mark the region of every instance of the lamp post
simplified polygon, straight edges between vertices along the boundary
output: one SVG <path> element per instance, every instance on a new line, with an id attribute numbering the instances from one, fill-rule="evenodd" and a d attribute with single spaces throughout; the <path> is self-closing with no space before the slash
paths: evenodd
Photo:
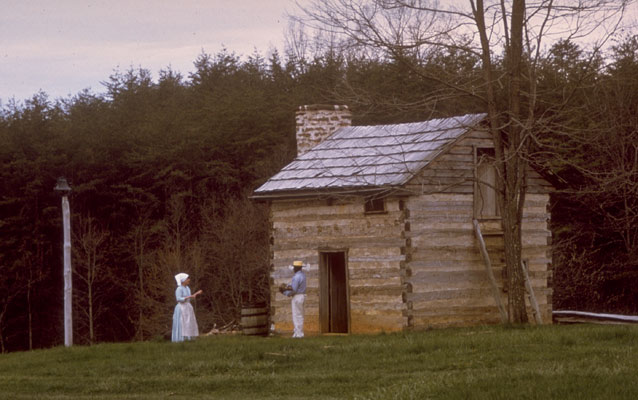
<path id="1" fill-rule="evenodd" d="M 64 279 L 64 332 L 65 346 L 68 347 L 72 346 L 73 339 L 72 322 L 72 281 L 71 258 L 71 239 L 70 216 L 70 207 L 68 199 L 68 195 L 71 189 L 67 181 L 63 176 L 58 179 L 54 190 L 60 193 L 62 197 L 63 234 L 63 243 L 64 265 L 63 273 Z"/>

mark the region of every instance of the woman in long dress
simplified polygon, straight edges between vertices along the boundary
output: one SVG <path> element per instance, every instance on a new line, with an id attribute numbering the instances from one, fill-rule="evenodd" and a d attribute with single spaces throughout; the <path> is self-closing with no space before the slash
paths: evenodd
<path id="1" fill-rule="evenodd" d="M 193 308 L 189 300 L 202 293 L 202 289 L 191 295 L 189 286 L 190 280 L 188 273 L 180 273 L 174 276 L 178 286 L 175 293 L 177 303 L 174 310 L 172 332 L 172 342 L 181 342 L 185 340 L 190 340 L 199 335 L 198 326 Z"/>

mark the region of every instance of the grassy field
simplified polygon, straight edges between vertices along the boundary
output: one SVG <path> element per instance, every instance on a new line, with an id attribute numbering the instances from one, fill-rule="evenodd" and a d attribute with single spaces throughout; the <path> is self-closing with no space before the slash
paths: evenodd
<path id="1" fill-rule="evenodd" d="M 368 399 L 638 399 L 638 326 L 573 325 L 522 328 L 488 327 L 393 334 L 310 337 L 303 339 L 230 336 L 203 337 L 193 342 L 176 344 L 165 342 L 103 344 L 90 347 L 58 348 L 0 355 L 0 399 Z"/>

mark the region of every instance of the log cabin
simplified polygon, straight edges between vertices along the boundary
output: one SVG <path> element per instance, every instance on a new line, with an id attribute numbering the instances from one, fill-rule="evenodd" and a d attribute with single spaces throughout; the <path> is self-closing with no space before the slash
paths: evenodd
<path id="1" fill-rule="evenodd" d="M 485 114 L 473 114 L 413 123 L 369 126 L 351 126 L 351 114 L 346 106 L 301 106 L 296 114 L 298 156 L 253 192 L 253 198 L 268 202 L 270 210 L 271 325 L 276 333 L 286 334 L 292 332 L 290 299 L 278 292 L 277 286 L 290 281 L 292 260 L 304 260 L 307 279 L 307 293 L 305 305 L 305 330 L 307 334 L 369 333 L 498 323 L 503 321 L 503 304 L 507 304 L 506 271 L 504 264 L 503 236 L 496 198 L 496 171 L 493 164 L 494 148 L 492 139 L 485 127 Z M 549 201 L 551 185 L 531 167 L 527 173 L 527 190 L 522 227 L 524 264 L 534 296 L 528 298 L 530 320 L 551 324 L 551 243 Z"/>

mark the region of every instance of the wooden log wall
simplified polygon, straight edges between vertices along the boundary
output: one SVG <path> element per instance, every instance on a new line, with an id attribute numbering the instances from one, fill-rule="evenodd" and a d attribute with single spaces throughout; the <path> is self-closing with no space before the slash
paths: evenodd
<path id="1" fill-rule="evenodd" d="M 277 332 L 292 333 L 290 300 L 276 290 L 281 283 L 289 282 L 293 274 L 289 267 L 298 258 L 310 266 L 306 270 L 308 286 L 305 315 L 305 329 L 308 334 L 319 333 L 319 265 L 321 251 L 343 251 L 346 255 L 346 263 L 350 325 L 349 332 L 355 333 L 417 329 L 440 326 L 458 326 L 501 322 L 473 229 L 474 197 L 474 152 L 476 147 L 493 147 L 490 137 L 485 132 L 471 132 L 441 155 L 407 184 L 401 197 L 386 198 L 386 213 L 365 214 L 362 197 L 339 198 L 327 200 L 274 200 L 271 204 L 271 261 L 271 318 Z M 531 168 L 528 172 L 528 191 L 524 213 L 522 255 L 529 268 L 529 274 L 544 322 L 551 323 L 551 238 L 548 207 L 550 185 Z M 505 272 L 501 226 L 498 218 L 479 221 L 503 301 L 507 305 L 507 294 L 504 288 Z M 531 305 L 528 309 L 533 322 Z"/>
<path id="2" fill-rule="evenodd" d="M 271 307 L 271 318 L 277 332 L 292 332 L 290 299 L 279 293 L 277 289 L 281 283 L 289 282 L 293 274 L 289 267 L 295 259 L 302 260 L 310 266 L 306 269 L 307 281 L 307 293 L 305 307 L 305 329 L 308 334 L 319 333 L 319 254 L 323 251 L 346 251 L 346 259 L 350 312 L 350 332 L 355 333 L 402 330 L 405 326 L 403 292 L 400 267 L 405 259 L 404 214 L 398 199 L 386 201 L 386 213 L 365 214 L 363 198 L 293 201 L 274 201 L 271 205 L 272 238 Z"/>
<path id="3" fill-rule="evenodd" d="M 500 322 L 499 312 L 495 301 L 473 229 L 474 147 L 492 147 L 491 139 L 485 133 L 473 132 L 456 144 L 406 186 L 412 194 L 405 202 L 406 221 L 405 234 L 408 241 L 404 298 L 406 303 L 406 315 L 409 327 L 417 329 L 435 326 L 458 326 Z M 548 225 L 549 184 L 530 168 L 528 172 L 529 188 L 524 211 L 522 258 L 528 262 L 530 279 L 536 295 L 544 322 L 551 323 L 551 235 Z M 503 249 L 503 238 L 499 219 L 480 221 L 495 275 L 500 284 L 503 304 L 507 304 L 507 295 L 503 284 L 506 278 Z M 528 309 L 533 322 L 531 305 Z"/>

